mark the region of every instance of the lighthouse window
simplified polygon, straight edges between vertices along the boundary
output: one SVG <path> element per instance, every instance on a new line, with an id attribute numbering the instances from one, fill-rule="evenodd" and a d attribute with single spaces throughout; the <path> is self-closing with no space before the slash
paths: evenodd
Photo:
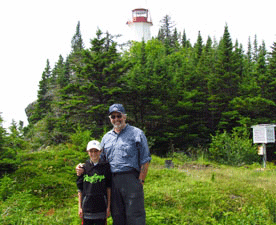
<path id="1" fill-rule="evenodd" d="M 145 11 L 137 11 L 133 12 L 133 17 L 147 17 L 147 12 Z"/>

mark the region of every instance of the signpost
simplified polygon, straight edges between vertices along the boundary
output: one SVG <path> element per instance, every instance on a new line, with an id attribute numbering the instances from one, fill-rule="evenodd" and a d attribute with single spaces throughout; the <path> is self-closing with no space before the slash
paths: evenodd
<path id="1" fill-rule="evenodd" d="M 276 125 L 268 124 L 262 124 L 258 125 L 252 126 L 253 130 L 253 143 L 262 144 L 262 146 L 259 146 L 258 149 L 258 153 L 259 155 L 263 155 L 263 163 L 264 169 L 266 166 L 267 157 L 266 154 L 266 144 L 269 143 L 275 143 L 275 130 L 274 128 Z"/>

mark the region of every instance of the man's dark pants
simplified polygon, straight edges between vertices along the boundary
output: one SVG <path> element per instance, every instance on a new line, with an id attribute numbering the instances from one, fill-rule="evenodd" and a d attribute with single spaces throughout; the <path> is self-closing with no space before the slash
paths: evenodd
<path id="1" fill-rule="evenodd" d="M 144 200 L 144 196 L 143 187 L 138 178 L 139 174 L 135 171 L 125 173 L 114 173 L 112 177 L 112 182 L 111 205 L 111 210 L 113 221 L 113 225 L 145 225 L 145 217 Z"/>

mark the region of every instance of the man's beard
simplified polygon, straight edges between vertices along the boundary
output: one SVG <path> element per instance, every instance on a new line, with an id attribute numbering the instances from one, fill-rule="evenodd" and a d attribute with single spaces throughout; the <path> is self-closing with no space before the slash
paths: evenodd
<path id="1" fill-rule="evenodd" d="M 122 122 L 117 123 L 119 122 L 115 123 L 114 122 L 113 127 L 116 129 L 120 130 L 124 127 L 123 126 Z"/>

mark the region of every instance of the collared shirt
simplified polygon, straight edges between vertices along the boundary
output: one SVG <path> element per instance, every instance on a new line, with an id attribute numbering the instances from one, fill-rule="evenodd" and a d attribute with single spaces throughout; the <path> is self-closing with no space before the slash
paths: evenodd
<path id="1" fill-rule="evenodd" d="M 129 171 L 133 169 L 140 171 L 140 166 L 150 161 L 151 158 L 146 138 L 142 130 L 133 126 L 127 124 L 125 128 L 119 133 L 117 133 L 113 130 L 112 130 L 105 134 L 103 138 L 101 143 L 103 150 L 102 155 L 110 164 L 112 173 L 123 172 Z"/>

